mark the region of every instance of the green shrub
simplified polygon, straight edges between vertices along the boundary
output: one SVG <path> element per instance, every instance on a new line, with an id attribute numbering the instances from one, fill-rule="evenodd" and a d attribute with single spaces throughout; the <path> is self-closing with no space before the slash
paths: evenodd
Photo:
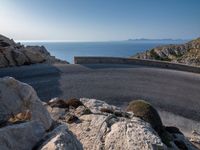
<path id="1" fill-rule="evenodd" d="M 167 131 L 163 125 L 160 117 L 157 111 L 152 105 L 147 102 L 143 100 L 134 100 L 136 101 L 131 101 L 127 107 L 127 111 L 133 112 L 134 114 L 134 116 L 138 117 L 147 122 L 151 124 L 152 128 L 157 132 L 161 139 L 163 143 L 167 145 L 169 147 L 171 147 L 171 143 L 169 142 L 173 141 L 173 138 L 171 134 Z M 172 128 L 166 128 L 169 130 L 171 129 L 172 131 Z M 173 130 L 175 130 L 174 127 Z"/>
<path id="2" fill-rule="evenodd" d="M 154 50 L 153 48 L 150 52 L 150 56 L 156 60 L 167 61 L 171 61 L 171 59 L 166 56 L 167 57 L 160 57 Z"/>
<path id="3" fill-rule="evenodd" d="M 134 114 L 134 116 L 138 117 L 147 122 L 150 123 L 153 128 L 158 132 L 159 130 L 163 128 L 162 122 L 160 117 L 157 111 L 156 110 L 152 105 L 147 102 L 143 100 L 138 100 L 130 102 L 127 108 L 127 111 L 133 112 Z"/>

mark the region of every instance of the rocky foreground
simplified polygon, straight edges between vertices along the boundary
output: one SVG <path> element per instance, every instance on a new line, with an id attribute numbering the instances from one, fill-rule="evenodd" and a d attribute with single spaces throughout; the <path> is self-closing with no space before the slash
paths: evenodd
<path id="1" fill-rule="evenodd" d="M 135 57 L 133 58 L 146 59 L 162 60 L 165 61 L 176 62 L 185 64 L 190 65 L 196 66 L 200 66 L 200 38 L 193 40 L 185 44 L 175 45 L 169 45 L 157 47 L 147 51 L 140 53 L 139 53 L 132 57 Z"/>
<path id="2" fill-rule="evenodd" d="M 33 88 L 27 84 L 18 81 L 10 77 L 0 78 L 0 150 L 27 150 L 31 149 L 38 150 L 73 150 L 90 149 L 121 150 L 129 150 L 138 149 L 142 150 L 153 149 L 170 149 L 193 150 L 198 149 L 200 138 L 199 133 L 194 133 L 194 136 L 189 140 L 175 127 L 165 127 L 162 122 L 156 110 L 147 102 L 140 100 L 131 102 L 127 108 L 127 112 L 99 100 L 83 98 L 66 100 L 55 98 L 46 103 L 41 102 Z"/>
<path id="3" fill-rule="evenodd" d="M 50 64 L 57 63 L 68 63 L 68 62 L 58 59 L 53 56 L 51 56 L 44 46 L 26 46 L 22 45 L 19 43 L 15 43 L 13 40 L 6 37 L 2 35 L 0 35 L 0 68 L 7 67 L 17 66 L 34 64 L 39 63 L 46 63 Z"/>

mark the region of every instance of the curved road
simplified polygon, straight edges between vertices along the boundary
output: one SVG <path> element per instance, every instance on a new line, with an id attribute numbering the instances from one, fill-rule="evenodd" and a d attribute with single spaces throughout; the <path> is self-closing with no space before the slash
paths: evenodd
<path id="1" fill-rule="evenodd" d="M 193 120 L 200 121 L 200 74 L 196 74 L 194 73 L 157 68 L 131 65 L 105 65 L 101 64 L 97 65 L 53 65 L 55 66 L 41 65 L 36 65 L 19 67 L 0 69 L 0 77 L 7 76 L 12 76 L 19 80 L 27 83 L 33 86 L 42 100 L 46 101 L 53 97 L 61 97 L 65 98 L 80 97 L 84 97 L 100 99 L 119 106 L 125 106 L 130 100 L 137 99 L 144 99 L 150 101 L 156 108 L 186 117 Z"/>

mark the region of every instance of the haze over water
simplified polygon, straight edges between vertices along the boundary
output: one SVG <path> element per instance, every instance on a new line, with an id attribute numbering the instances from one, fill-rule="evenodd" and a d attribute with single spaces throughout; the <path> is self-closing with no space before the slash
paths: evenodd
<path id="1" fill-rule="evenodd" d="M 28 45 L 41 45 L 45 46 L 50 53 L 54 56 L 63 60 L 65 60 L 71 63 L 73 63 L 74 56 L 102 56 L 123 57 L 128 57 L 132 56 L 137 53 L 140 52 L 153 48 L 160 45 L 172 44 L 181 43 L 185 41 L 174 41 L 166 42 L 168 41 L 159 42 L 153 43 L 155 42 L 140 42 L 126 41 L 122 41 L 120 42 L 22 42 L 23 44 Z"/>

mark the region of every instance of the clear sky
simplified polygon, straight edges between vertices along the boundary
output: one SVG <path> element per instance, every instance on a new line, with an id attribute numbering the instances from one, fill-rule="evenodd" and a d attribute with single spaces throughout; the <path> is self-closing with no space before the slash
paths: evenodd
<path id="1" fill-rule="evenodd" d="M 200 0 L 0 0 L 0 33 L 16 40 L 55 40 L 78 41 L 96 41 L 119 40 L 125 40 L 131 38 L 182 38 L 186 39 L 191 38 L 195 38 L 200 36 Z"/>

